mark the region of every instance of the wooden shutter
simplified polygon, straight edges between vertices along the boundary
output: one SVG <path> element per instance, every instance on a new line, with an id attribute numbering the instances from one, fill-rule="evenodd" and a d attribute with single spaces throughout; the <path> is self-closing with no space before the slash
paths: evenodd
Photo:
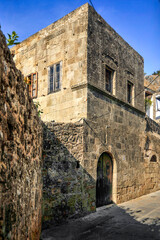
<path id="1" fill-rule="evenodd" d="M 32 74 L 32 78 L 31 78 L 32 80 L 31 84 L 32 92 L 32 98 L 36 98 L 37 96 L 38 81 L 38 73 L 37 72 Z"/>
<path id="2" fill-rule="evenodd" d="M 32 97 L 32 76 L 30 75 L 26 78 L 28 78 L 28 88 L 30 97 Z"/>

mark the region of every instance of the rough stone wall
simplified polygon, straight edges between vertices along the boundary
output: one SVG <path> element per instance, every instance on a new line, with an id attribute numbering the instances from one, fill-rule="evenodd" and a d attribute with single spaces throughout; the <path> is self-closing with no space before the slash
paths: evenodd
<path id="1" fill-rule="evenodd" d="M 13 48 L 12 51 L 16 53 L 14 59 L 18 69 L 26 76 L 34 72 L 38 72 L 38 97 L 34 100 L 39 102 L 43 111 L 43 113 L 41 117 L 43 121 L 50 121 L 54 120 L 57 122 L 66 122 L 77 121 L 82 117 L 86 117 L 87 113 L 87 105 L 86 101 L 87 95 L 86 85 L 87 79 L 87 31 L 88 23 L 87 25 L 88 13 L 88 3 L 79 8 L 64 17 L 38 32 Z M 52 93 L 48 93 L 48 67 L 59 62 L 62 61 L 62 73 L 61 90 Z"/>
<path id="2" fill-rule="evenodd" d="M 83 167 L 83 153 L 84 145 L 83 141 L 84 129 L 83 123 L 69 124 L 59 124 L 52 122 L 44 125 L 44 132 L 43 155 L 44 162 L 43 173 L 43 224 L 45 228 L 45 222 L 51 221 L 58 222 L 65 220 L 65 219 L 75 217 L 88 212 L 95 210 L 95 198 L 94 194 L 96 189 L 93 189 L 94 184 L 94 180 Z"/>
<path id="3" fill-rule="evenodd" d="M 12 239 L 16 240 L 39 239 L 41 228 L 41 207 L 42 185 L 41 175 L 42 159 L 41 155 L 42 151 L 42 130 L 41 121 L 38 116 L 37 110 L 28 94 L 21 71 L 17 70 L 11 56 L 10 51 L 6 45 L 6 39 L 0 30 L 0 239 Z"/>

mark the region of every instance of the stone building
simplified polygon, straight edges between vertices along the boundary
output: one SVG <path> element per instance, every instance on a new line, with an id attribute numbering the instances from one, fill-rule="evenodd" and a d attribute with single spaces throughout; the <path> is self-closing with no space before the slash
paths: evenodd
<path id="1" fill-rule="evenodd" d="M 145 92 L 146 111 L 146 114 L 152 119 L 158 123 L 160 122 L 160 76 L 156 75 L 151 75 L 149 76 L 145 76 L 144 82 Z"/>
<path id="2" fill-rule="evenodd" d="M 43 214 L 44 220 L 61 220 L 68 216 L 72 217 L 77 214 L 95 211 L 96 207 L 104 205 L 111 202 L 120 203 L 160 189 L 160 168 L 159 164 L 160 148 L 158 143 L 160 139 L 160 127 L 153 121 L 145 117 L 143 58 L 126 42 L 104 20 L 89 4 L 85 4 L 49 26 L 30 37 L 12 49 L 17 68 L 21 70 L 26 78 L 29 91 L 35 102 L 39 102 L 43 113 L 41 117 L 46 123 L 44 127 L 43 154 L 44 161 L 43 174 Z"/>

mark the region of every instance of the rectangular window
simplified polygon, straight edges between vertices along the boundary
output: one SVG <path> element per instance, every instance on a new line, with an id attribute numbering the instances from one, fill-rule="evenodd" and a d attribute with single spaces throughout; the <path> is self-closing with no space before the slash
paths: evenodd
<path id="1" fill-rule="evenodd" d="M 132 83 L 128 81 L 127 84 L 127 102 L 131 104 L 133 103 L 133 84 Z"/>
<path id="2" fill-rule="evenodd" d="M 29 94 L 32 98 L 36 98 L 37 96 L 38 81 L 38 73 L 36 72 L 37 73 L 33 73 L 27 76 L 27 82 Z"/>
<path id="3" fill-rule="evenodd" d="M 55 64 L 49 67 L 49 78 L 48 91 L 49 93 L 54 92 L 60 90 L 61 86 L 61 79 L 62 75 L 61 77 L 62 73 L 61 74 L 62 70 L 62 62 Z"/>
<path id="4" fill-rule="evenodd" d="M 106 66 L 105 67 L 105 90 L 106 90 L 111 93 L 112 93 L 112 86 L 113 82 L 112 84 L 113 80 L 113 77 L 114 71 Z"/>

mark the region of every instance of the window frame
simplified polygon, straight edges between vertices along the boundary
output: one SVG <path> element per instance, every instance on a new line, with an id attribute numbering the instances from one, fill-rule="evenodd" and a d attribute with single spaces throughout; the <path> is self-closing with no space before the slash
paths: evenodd
<path id="1" fill-rule="evenodd" d="M 115 70 L 112 69 L 106 65 L 105 66 L 105 90 L 110 93 L 113 94 L 113 82 Z M 110 81 L 109 79 L 110 83 L 110 89 L 107 89 L 106 84 L 107 86 L 107 78 L 106 73 L 107 71 L 110 72 Z"/>
<path id="2" fill-rule="evenodd" d="M 62 78 L 62 61 L 58 61 L 60 62 L 56 62 L 56 63 L 49 66 L 48 67 L 48 94 L 60 91 L 61 90 Z M 59 71 L 57 71 L 57 65 L 59 65 Z M 59 73 L 59 81 L 57 81 L 57 77 Z M 52 76 L 51 73 L 51 68 L 53 72 L 52 71 Z M 58 84 L 58 87 L 56 87 L 56 84 Z M 52 82 L 52 86 L 51 88 L 51 84 Z"/>
<path id="3" fill-rule="evenodd" d="M 133 105 L 134 105 L 134 85 L 131 81 L 127 81 L 127 103 Z M 129 98 L 128 92 L 129 93 L 128 89 L 129 91 L 128 86 L 132 87 L 131 88 L 130 93 L 130 101 Z"/>
<path id="4" fill-rule="evenodd" d="M 28 75 L 27 76 L 27 87 L 29 94 L 31 98 L 37 98 L 38 90 L 38 72 L 33 72 L 35 73 L 32 73 Z M 33 79 L 34 81 L 33 76 L 36 75 L 36 84 L 34 88 L 33 87 L 33 83 L 34 85 L 33 81 Z M 35 96 L 33 96 L 33 90 L 35 90 Z"/>

